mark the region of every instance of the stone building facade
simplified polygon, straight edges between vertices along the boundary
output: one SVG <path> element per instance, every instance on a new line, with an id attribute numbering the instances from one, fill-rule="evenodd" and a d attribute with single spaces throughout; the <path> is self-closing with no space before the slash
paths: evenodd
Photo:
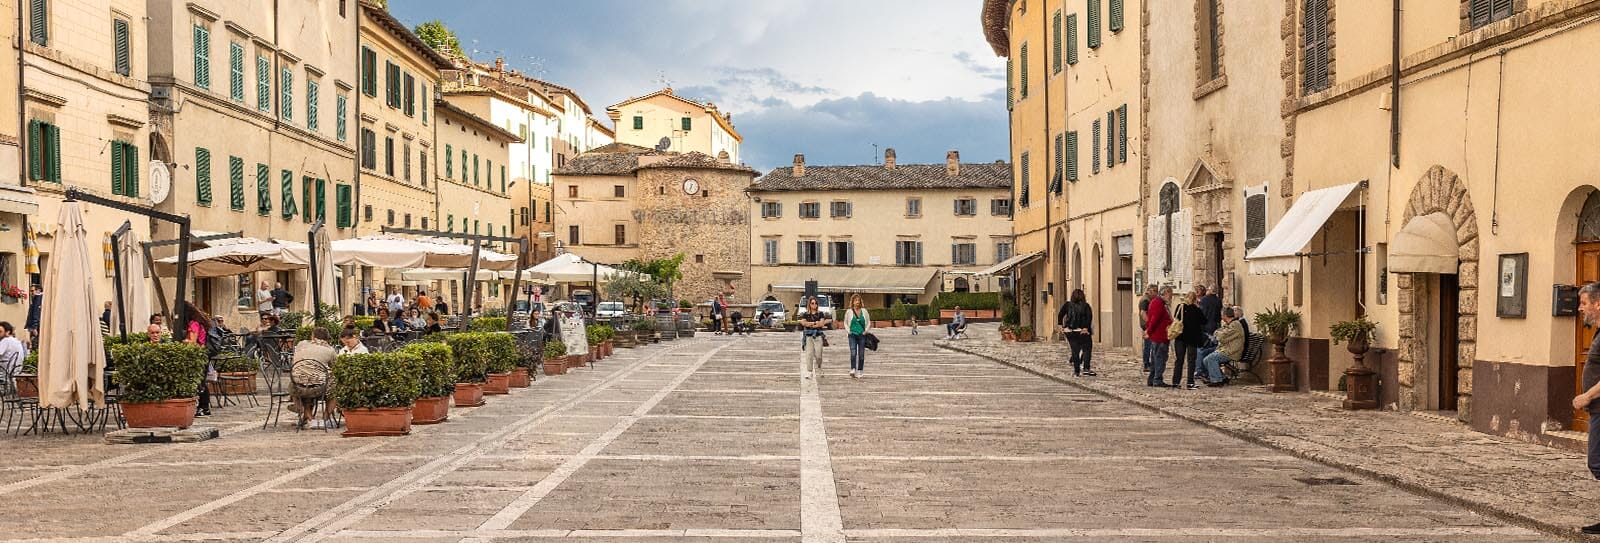
<path id="1" fill-rule="evenodd" d="M 0 123 L 0 283 L 17 286 L 25 290 L 33 278 L 27 271 L 24 255 L 21 250 L 23 233 L 30 218 L 40 217 L 38 199 L 33 188 L 24 186 L 21 123 L 17 122 Z M 17 62 L 25 40 L 19 38 L 17 0 L 0 0 L 0 37 L 12 46 L 2 48 L 8 55 L 0 59 L 0 86 L 13 89 L 19 86 L 21 66 Z M 20 300 L 0 299 L 0 320 L 16 323 L 25 322 L 27 305 Z M 0 97 L 0 119 L 19 119 L 23 97 L 16 93 L 2 93 Z"/>

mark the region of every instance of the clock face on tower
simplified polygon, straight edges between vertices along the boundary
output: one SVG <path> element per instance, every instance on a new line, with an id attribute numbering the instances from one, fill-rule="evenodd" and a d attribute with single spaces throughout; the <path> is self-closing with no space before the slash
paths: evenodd
<path id="1" fill-rule="evenodd" d="M 682 188 L 685 194 L 690 195 L 697 195 L 700 191 L 700 187 L 698 181 L 694 179 L 687 179 L 682 183 Z"/>

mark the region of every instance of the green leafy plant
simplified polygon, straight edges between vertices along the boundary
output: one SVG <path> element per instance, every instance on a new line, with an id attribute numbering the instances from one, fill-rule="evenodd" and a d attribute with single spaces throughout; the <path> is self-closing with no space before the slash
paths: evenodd
<path id="1" fill-rule="evenodd" d="M 474 332 L 503 332 L 507 330 L 507 317 L 480 317 L 472 320 L 469 329 Z"/>
<path id="2" fill-rule="evenodd" d="M 483 362 L 487 373 L 503 374 L 511 372 L 515 367 L 518 357 L 515 339 L 511 334 L 500 332 L 486 334 L 480 356 L 485 357 Z"/>
<path id="3" fill-rule="evenodd" d="M 456 375 L 452 352 L 449 346 L 442 343 L 419 342 L 408 345 L 400 351 L 418 356 L 420 360 L 420 397 L 433 398 L 449 396 L 453 393 Z"/>
<path id="4" fill-rule="evenodd" d="M 1020 324 L 1020 310 L 1015 304 L 1009 304 L 1002 314 L 1002 323 L 1014 325 Z"/>
<path id="5" fill-rule="evenodd" d="M 691 309 L 695 306 L 692 302 L 686 299 L 680 299 L 677 306 L 681 309 Z"/>
<path id="6" fill-rule="evenodd" d="M 358 330 L 363 330 L 363 331 L 371 329 L 377 319 L 373 316 L 357 316 L 353 319 Z"/>
<path id="7" fill-rule="evenodd" d="M 401 408 L 411 406 L 422 394 L 422 358 L 416 354 L 402 351 L 393 353 L 341 355 L 333 368 L 337 403 L 341 409 L 386 408 Z"/>
<path id="8" fill-rule="evenodd" d="M 934 310 L 952 309 L 958 306 L 965 310 L 993 310 L 1001 308 L 1001 297 L 999 292 L 944 292 L 936 296 L 931 305 Z"/>
<path id="9" fill-rule="evenodd" d="M 316 326 L 327 330 L 330 338 L 337 338 L 344 327 L 339 321 L 325 320 Z M 296 340 L 301 341 L 310 339 L 313 328 L 313 326 L 305 325 L 296 329 Z"/>
<path id="10" fill-rule="evenodd" d="M 615 335 L 615 330 L 612 326 L 606 325 L 598 325 L 591 328 L 598 331 L 601 342 L 613 339 Z"/>
<path id="11" fill-rule="evenodd" d="M 588 344 L 592 347 L 597 345 L 602 341 L 599 337 L 599 331 L 595 325 L 587 328 L 585 334 Z"/>
<path id="12" fill-rule="evenodd" d="M 1254 324 L 1270 336 L 1285 337 L 1299 327 L 1302 315 L 1297 311 L 1279 306 L 1274 306 L 1267 310 L 1256 314 Z"/>
<path id="13" fill-rule="evenodd" d="M 31 374 L 36 374 L 38 365 L 38 351 L 32 351 L 23 359 L 22 373 Z"/>
<path id="14" fill-rule="evenodd" d="M 254 372 L 259 370 L 259 363 L 254 359 L 247 357 L 238 356 L 234 357 L 220 358 L 212 362 L 213 366 L 218 373 L 237 373 Z"/>
<path id="15" fill-rule="evenodd" d="M 103 337 L 103 345 L 108 354 L 114 346 L 126 343 L 149 343 L 148 336 L 143 333 L 135 333 L 131 331 L 126 337 L 128 341 L 124 342 L 124 336 L 120 334 L 116 334 L 108 335 Z M 170 341 L 170 334 L 164 334 L 160 337 L 162 342 Z"/>
<path id="16" fill-rule="evenodd" d="M 487 333 L 460 333 L 447 336 L 446 343 L 450 348 L 454 356 L 456 374 L 455 378 L 457 383 L 485 383 L 488 370 Z"/>
<path id="17" fill-rule="evenodd" d="M 485 308 L 480 314 L 480 318 L 502 318 L 507 317 L 506 309 L 502 307 Z"/>
<path id="18" fill-rule="evenodd" d="M 1013 333 L 1020 337 L 1031 337 L 1034 332 L 1033 328 L 1031 326 L 1023 325 L 1018 325 L 1013 328 Z"/>
<path id="19" fill-rule="evenodd" d="M 302 311 L 288 311 L 280 314 L 279 319 L 280 327 L 287 330 L 296 330 L 303 326 L 310 318 L 310 314 Z"/>
<path id="20" fill-rule="evenodd" d="M 457 35 L 440 20 L 436 19 L 417 25 L 414 30 L 416 36 L 432 49 L 450 54 L 459 56 L 464 55 Z"/>
<path id="21" fill-rule="evenodd" d="M 654 332 L 657 328 L 657 322 L 652 318 L 643 318 L 636 322 L 633 327 L 635 331 Z"/>
<path id="22" fill-rule="evenodd" d="M 207 357 L 204 347 L 182 343 L 135 343 L 113 347 L 112 357 L 117 369 L 114 381 L 122 388 L 121 401 L 128 403 L 146 403 L 195 397 L 205 372 Z"/>
<path id="23" fill-rule="evenodd" d="M 550 360 L 560 358 L 566 356 L 567 348 L 565 344 L 559 340 L 552 339 L 546 341 L 543 347 L 543 355 L 545 360 Z"/>
<path id="24" fill-rule="evenodd" d="M 1369 342 L 1373 339 L 1377 324 L 1364 316 L 1353 320 L 1337 322 L 1330 326 L 1330 336 L 1335 344 L 1360 339 L 1364 339 Z"/>

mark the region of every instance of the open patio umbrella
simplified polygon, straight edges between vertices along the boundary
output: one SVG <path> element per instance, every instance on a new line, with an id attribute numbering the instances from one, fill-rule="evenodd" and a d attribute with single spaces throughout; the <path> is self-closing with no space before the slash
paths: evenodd
<path id="1" fill-rule="evenodd" d="M 191 251 L 189 258 L 190 271 L 194 278 L 227 277 L 263 271 L 287 271 L 307 268 L 305 264 L 290 262 L 284 258 L 285 245 L 269 241 L 242 237 L 208 241 L 207 247 Z M 172 276 L 176 274 L 178 256 L 172 256 L 156 260 L 156 271 L 163 276 Z"/>
<path id="2" fill-rule="evenodd" d="M 103 381 L 104 348 L 96 316 L 98 312 L 93 295 L 92 260 L 81 208 L 77 201 L 63 201 L 58 217 L 59 225 L 44 281 L 45 288 L 38 371 L 41 406 L 63 409 L 75 404 L 85 410 L 91 402 L 98 405 L 103 402 Z"/>
<path id="3" fill-rule="evenodd" d="M 593 281 L 597 278 L 603 283 L 615 275 L 633 273 L 601 264 L 597 265 L 588 261 L 573 253 L 564 253 L 526 270 L 525 274 L 535 279 L 541 279 L 554 283 L 585 283 Z"/>
<path id="4" fill-rule="evenodd" d="M 426 281 L 449 280 L 459 280 L 463 278 L 463 271 L 459 269 L 429 268 L 416 268 L 401 272 L 401 279 L 405 281 Z M 503 275 L 511 272 L 498 272 L 480 268 L 476 276 L 477 281 L 496 281 L 502 279 L 511 279 L 510 275 Z"/>
<path id="5" fill-rule="evenodd" d="M 152 312 L 149 292 L 148 273 L 140 251 L 140 240 L 135 232 L 131 230 L 119 237 L 119 253 L 121 262 L 123 303 L 120 313 L 114 311 L 112 326 L 114 333 L 120 334 L 125 321 L 128 334 L 135 334 L 144 331 L 143 324 Z"/>

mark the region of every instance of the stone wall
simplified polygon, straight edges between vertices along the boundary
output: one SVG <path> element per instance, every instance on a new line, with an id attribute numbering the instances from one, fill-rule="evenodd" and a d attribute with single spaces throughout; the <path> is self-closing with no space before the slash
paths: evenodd
<path id="1" fill-rule="evenodd" d="M 654 167 L 638 170 L 634 202 L 639 235 L 638 242 L 641 259 L 669 258 L 678 253 L 684 253 L 683 278 L 675 285 L 675 298 L 700 302 L 719 294 L 726 294 L 729 302 L 749 302 L 739 294 L 749 292 L 748 283 L 751 271 L 749 205 L 745 192 L 755 175 L 750 170 Z M 744 278 L 734 283 L 734 292 L 724 292 L 724 285 L 711 275 L 718 271 L 738 271 Z M 685 192 L 685 182 L 692 179 L 698 184 L 698 191 L 692 195 Z"/>

